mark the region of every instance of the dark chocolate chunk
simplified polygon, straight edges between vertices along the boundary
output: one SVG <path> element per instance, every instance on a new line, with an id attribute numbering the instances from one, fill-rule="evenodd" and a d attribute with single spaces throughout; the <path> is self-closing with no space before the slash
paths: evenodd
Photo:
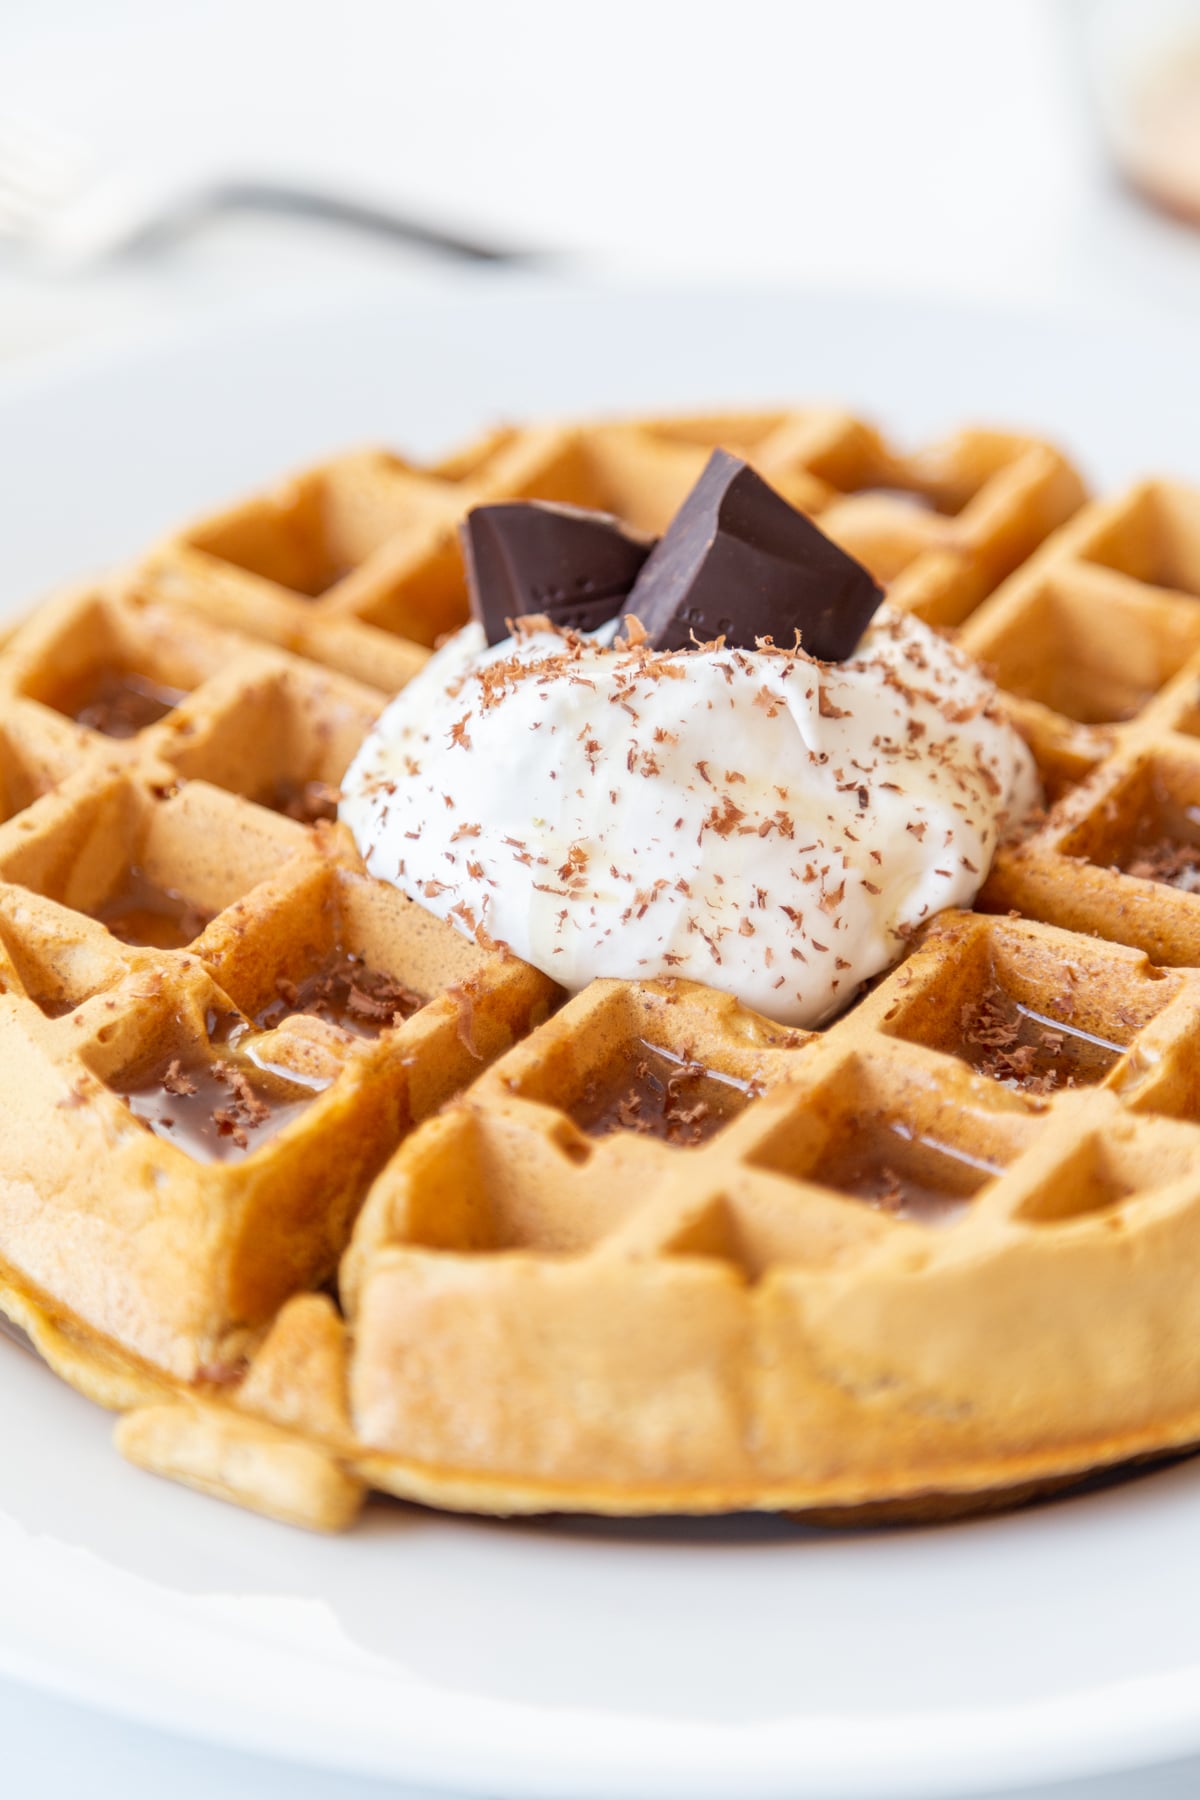
<path id="1" fill-rule="evenodd" d="M 531 614 L 546 614 L 557 626 L 577 631 L 592 631 L 617 615 L 653 545 L 633 536 L 612 516 L 557 503 L 530 501 L 484 505 L 469 511 L 460 529 L 473 613 L 483 624 L 490 645 L 510 635 L 507 621 Z"/>
<path id="2" fill-rule="evenodd" d="M 637 615 L 655 649 L 675 650 L 723 637 L 729 646 L 753 650 L 758 639 L 770 636 L 778 647 L 790 648 L 799 629 L 802 649 L 822 661 L 839 661 L 851 655 L 883 596 L 872 575 L 742 462 L 725 451 L 717 450 L 643 567 L 623 610 Z"/>

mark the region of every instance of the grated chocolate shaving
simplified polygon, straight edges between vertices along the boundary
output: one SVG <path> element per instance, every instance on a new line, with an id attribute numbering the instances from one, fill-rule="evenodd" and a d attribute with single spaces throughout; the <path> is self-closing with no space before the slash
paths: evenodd
<path id="1" fill-rule="evenodd" d="M 1188 892 L 1200 890 L 1200 845 L 1179 841 L 1165 835 L 1154 843 L 1138 847 L 1123 867 L 1123 872 L 1135 877 L 1170 885 Z"/>
<path id="2" fill-rule="evenodd" d="M 180 1059 L 175 1058 L 169 1064 L 161 1079 L 161 1085 L 166 1092 L 183 1097 L 195 1096 L 197 1089 L 196 1083 L 184 1072 Z"/>
<path id="3" fill-rule="evenodd" d="M 365 965 L 358 955 L 340 950 L 300 984 L 284 976 L 276 980 L 277 1001 L 267 1006 L 256 1018 L 260 1028 L 271 1028 L 287 1015 L 304 1014 L 344 1027 L 364 1029 L 371 1036 L 375 1030 L 403 1023 L 426 1003 L 423 996 L 395 978 Z"/>
<path id="4" fill-rule="evenodd" d="M 457 1036 L 470 1055 L 477 1060 L 483 1061 L 483 1053 L 478 1047 L 474 1036 L 477 989 L 473 978 L 450 986 L 446 990 L 447 995 L 455 1004 L 457 1013 L 456 1026 Z"/>
<path id="5" fill-rule="evenodd" d="M 967 1060 L 982 1073 L 1014 1089 L 1040 1096 L 1100 1079 L 1117 1058 L 1118 1052 L 1081 1036 L 1064 1023 L 1060 1029 L 1016 1010 L 1016 1003 L 997 986 L 962 1008 L 961 1031 Z"/>
<path id="6" fill-rule="evenodd" d="M 738 1088 L 727 1090 L 702 1063 L 692 1061 L 670 1065 L 670 1072 L 664 1075 L 646 1055 L 634 1061 L 631 1081 L 605 1104 L 603 1084 L 593 1077 L 582 1088 L 576 1108 L 577 1121 L 592 1135 L 603 1135 L 614 1129 L 630 1130 L 681 1147 L 698 1146 L 723 1124 L 740 1100 Z M 744 1091 L 747 1099 L 759 1090 L 755 1082 L 748 1082 Z"/>

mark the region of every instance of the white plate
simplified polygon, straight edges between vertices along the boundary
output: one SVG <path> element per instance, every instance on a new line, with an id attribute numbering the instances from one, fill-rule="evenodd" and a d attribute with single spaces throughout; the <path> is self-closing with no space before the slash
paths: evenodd
<path id="1" fill-rule="evenodd" d="M 840 1536 L 775 1522 L 502 1524 L 449 1518 L 379 1502 L 344 1540 L 323 1541 L 239 1513 L 129 1470 L 108 1447 L 108 1421 L 13 1344 L 0 1346 L 0 1671 L 165 1727 L 303 1759 L 493 1795 L 936 1796 L 1088 1773 L 1200 1751 L 1200 1461 L 989 1523 Z M 841 395 L 910 438 L 976 417 L 1055 432 L 1106 482 L 1155 466 L 1200 477 L 1200 362 L 1190 338 L 840 298 L 559 292 L 512 285 L 440 292 L 385 291 L 319 312 L 222 322 L 202 336 L 57 368 L 0 389 L 0 602 L 14 607 L 51 582 L 129 552 L 175 519 L 339 444 L 379 437 L 425 452 L 507 413 Z"/>

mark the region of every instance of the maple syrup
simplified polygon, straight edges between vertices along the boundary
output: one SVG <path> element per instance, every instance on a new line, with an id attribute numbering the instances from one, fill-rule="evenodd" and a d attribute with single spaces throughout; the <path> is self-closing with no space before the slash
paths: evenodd
<path id="1" fill-rule="evenodd" d="M 172 1059 L 147 1078 L 119 1091 L 132 1113 L 156 1135 L 175 1144 L 194 1160 L 207 1163 L 236 1161 L 260 1148 L 303 1111 L 324 1083 L 307 1084 L 257 1062 L 243 1052 L 242 1045 L 254 1032 L 250 1022 L 233 1013 L 210 1019 L 211 1056 L 202 1051 Z"/>
<path id="2" fill-rule="evenodd" d="M 139 865 L 131 865 L 121 886 L 90 913 L 117 938 L 128 945 L 170 950 L 185 948 L 195 940 L 215 915 L 199 907 L 176 890 L 153 883 Z"/>
<path id="3" fill-rule="evenodd" d="M 329 783 L 315 780 L 303 781 L 292 778 L 282 777 L 258 799 L 259 804 L 303 824 L 336 821 L 338 814 L 339 791 Z"/>
<path id="4" fill-rule="evenodd" d="M 1000 1171 L 996 1165 L 931 1138 L 917 1135 L 901 1124 L 858 1123 L 832 1145 L 805 1178 L 865 1202 L 895 1217 L 928 1225 L 947 1225 L 964 1214 L 973 1195 Z"/>
<path id="5" fill-rule="evenodd" d="M 755 1085 L 708 1067 L 641 1039 L 632 1048 L 627 1062 L 604 1072 L 604 1076 L 589 1083 L 571 1111 L 572 1120 L 589 1136 L 603 1136 L 618 1130 L 632 1130 L 676 1145 L 694 1146 L 706 1141 L 734 1117 L 757 1091 Z"/>
<path id="6" fill-rule="evenodd" d="M 116 740 L 129 739 L 167 715 L 186 697 L 186 691 L 157 682 L 135 671 L 103 666 L 59 708 L 77 723 Z"/>
<path id="7" fill-rule="evenodd" d="M 1030 1007 L 995 984 L 965 1013 L 960 1054 L 972 1067 L 1010 1087 L 1038 1094 L 1102 1082 L 1128 1046 Z"/>

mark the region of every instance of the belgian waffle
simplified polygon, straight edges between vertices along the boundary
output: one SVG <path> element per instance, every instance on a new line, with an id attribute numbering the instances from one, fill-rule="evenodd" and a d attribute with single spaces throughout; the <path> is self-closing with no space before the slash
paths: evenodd
<path id="1" fill-rule="evenodd" d="M 166 539 L 107 585 L 46 604 L 0 649 L 0 1052 L 7 1069 L 0 1207 L 0 1304 L 63 1376 L 122 1414 L 118 1443 L 143 1465 L 301 1524 L 343 1525 L 371 1485 L 439 1505 L 491 1511 L 956 1508 L 1200 1439 L 1200 1372 L 1187 1253 L 1200 1203 L 1200 929 L 1181 834 L 1200 795 L 1187 735 L 1200 691 L 1200 498 L 1162 484 L 1092 507 L 1063 457 L 1031 439 L 979 431 L 907 456 L 846 414 L 810 411 L 501 432 L 421 469 L 380 450 L 343 457 Z M 609 509 L 641 529 L 660 530 L 717 442 L 743 456 L 887 581 L 890 601 L 948 629 L 992 664 L 1057 801 L 1044 827 L 998 861 L 980 913 L 941 915 L 903 963 L 824 1033 L 789 1031 L 686 983 L 596 983 L 567 1004 L 541 974 L 453 931 L 365 873 L 329 797 L 380 706 L 466 612 L 454 522 L 480 500 L 534 495 Z"/>

